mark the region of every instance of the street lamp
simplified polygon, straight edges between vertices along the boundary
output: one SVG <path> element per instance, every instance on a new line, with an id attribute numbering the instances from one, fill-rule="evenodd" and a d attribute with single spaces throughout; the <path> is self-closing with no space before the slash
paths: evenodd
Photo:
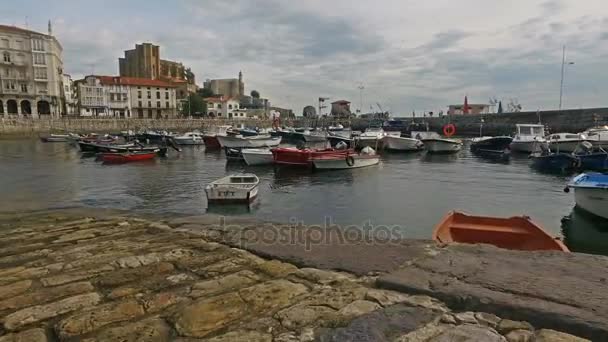
<path id="1" fill-rule="evenodd" d="M 559 110 L 563 109 L 562 108 L 563 101 L 563 90 L 564 86 L 565 70 L 567 65 L 574 65 L 575 63 L 571 61 L 566 63 L 566 47 L 564 44 L 563 49 L 563 54 L 562 63 L 561 74 L 560 91 Z"/>
<path id="2" fill-rule="evenodd" d="M 364 84 L 362 84 L 357 87 L 359 89 L 360 95 L 360 103 L 359 109 L 358 111 L 360 115 L 362 112 L 362 104 L 363 90 L 366 88 L 362 85 Z"/>

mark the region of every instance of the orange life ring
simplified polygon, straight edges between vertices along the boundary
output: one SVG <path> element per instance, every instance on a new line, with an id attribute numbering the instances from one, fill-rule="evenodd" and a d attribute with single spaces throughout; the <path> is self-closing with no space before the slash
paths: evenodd
<path id="1" fill-rule="evenodd" d="M 448 124 L 443 127 L 443 132 L 446 137 L 450 137 L 454 135 L 456 132 L 456 128 L 454 124 Z"/>

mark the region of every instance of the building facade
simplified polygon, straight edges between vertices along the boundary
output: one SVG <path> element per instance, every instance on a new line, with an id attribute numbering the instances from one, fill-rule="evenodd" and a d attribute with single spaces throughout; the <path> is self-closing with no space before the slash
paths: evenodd
<path id="1" fill-rule="evenodd" d="M 222 118 L 247 118 L 247 112 L 241 108 L 237 99 L 223 96 L 215 97 L 206 98 L 205 100 L 207 104 L 207 115 L 211 117 Z"/>
<path id="2" fill-rule="evenodd" d="M 239 72 L 239 77 L 232 79 L 209 79 L 204 82 L 204 88 L 211 90 L 214 94 L 218 96 L 222 96 L 234 98 L 239 98 L 245 95 L 244 92 L 245 87 L 242 72 Z"/>
<path id="3" fill-rule="evenodd" d="M 62 46 L 56 38 L 52 36 L 51 24 L 49 21 L 48 34 L 41 33 L 12 26 L 0 25 L 0 115 L 9 116 L 23 116 L 36 117 L 49 115 L 54 116 L 60 116 L 63 110 L 62 86 L 63 76 Z"/>
<path id="4" fill-rule="evenodd" d="M 107 116 L 121 118 L 172 118 L 178 115 L 176 88 L 173 84 L 164 81 L 141 78 L 114 76 L 99 76 L 91 75 L 82 80 L 76 82 L 78 91 L 79 112 L 81 116 Z"/>
<path id="5" fill-rule="evenodd" d="M 333 102 L 332 101 L 331 114 L 332 116 L 341 117 L 348 117 L 352 115 L 350 108 L 350 102 L 345 100 L 341 100 Z"/>
<path id="6" fill-rule="evenodd" d="M 70 75 L 65 74 L 61 77 L 63 78 L 62 85 L 62 92 L 63 104 L 62 115 L 78 115 L 77 98 L 77 93 L 74 87 L 74 83 Z"/>
<path id="7" fill-rule="evenodd" d="M 490 105 L 486 104 L 468 104 L 469 111 L 468 115 L 485 114 L 490 113 Z M 464 103 L 459 105 L 449 105 L 448 110 L 448 115 L 467 115 L 463 113 L 464 109 Z"/>

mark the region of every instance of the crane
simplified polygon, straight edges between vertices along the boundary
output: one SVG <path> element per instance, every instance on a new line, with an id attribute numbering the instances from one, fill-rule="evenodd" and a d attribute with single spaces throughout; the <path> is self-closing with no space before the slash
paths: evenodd
<path id="1" fill-rule="evenodd" d="M 380 111 L 380 113 L 384 113 L 384 112 L 381 106 L 377 101 L 376 104 Z"/>

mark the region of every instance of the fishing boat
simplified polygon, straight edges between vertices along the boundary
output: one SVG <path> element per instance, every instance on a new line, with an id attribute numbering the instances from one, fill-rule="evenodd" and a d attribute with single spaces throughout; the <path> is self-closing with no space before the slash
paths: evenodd
<path id="1" fill-rule="evenodd" d="M 264 165 L 270 165 L 274 163 L 273 155 L 270 149 L 266 148 L 260 149 L 243 149 L 241 152 L 242 157 L 246 164 L 251 166 Z"/>
<path id="2" fill-rule="evenodd" d="M 380 127 L 368 127 L 364 132 L 360 134 L 358 138 L 356 139 L 356 143 L 357 147 L 361 149 L 367 147 L 377 148 L 380 143 L 381 143 L 382 139 L 386 134 L 384 130 Z"/>
<path id="3" fill-rule="evenodd" d="M 575 170 L 579 165 L 579 159 L 574 155 L 570 153 L 555 153 L 550 150 L 547 143 L 540 144 L 540 151 L 532 153 L 529 158 L 532 160 L 532 167 L 540 171 L 564 173 Z"/>
<path id="4" fill-rule="evenodd" d="M 584 134 L 561 133 L 557 133 L 551 135 L 547 137 L 549 144 L 550 150 L 558 152 L 571 153 L 575 151 L 579 145 L 587 140 Z"/>
<path id="5" fill-rule="evenodd" d="M 510 146 L 513 138 L 508 136 L 481 136 L 483 137 L 472 138 L 470 148 L 471 152 L 477 155 L 491 157 L 496 157 L 506 159 L 510 156 Z"/>
<path id="6" fill-rule="evenodd" d="M 579 170 L 591 171 L 589 170 L 601 171 L 608 170 L 608 152 L 600 147 L 595 147 L 590 141 L 585 141 L 578 146 L 574 153 L 574 154 L 579 160 Z"/>
<path id="7" fill-rule="evenodd" d="M 515 152 L 530 153 L 538 151 L 539 145 L 546 142 L 545 138 L 545 127 L 540 124 L 517 124 L 516 126 L 517 132 L 511 144 L 511 150 Z"/>
<path id="8" fill-rule="evenodd" d="M 590 141 L 594 146 L 603 148 L 608 150 L 608 126 L 597 126 L 599 127 L 594 127 L 587 130 L 582 133 L 587 137 L 587 141 Z"/>
<path id="9" fill-rule="evenodd" d="M 70 140 L 71 136 L 72 135 L 49 134 L 51 135 L 40 137 L 40 139 L 41 141 L 46 143 L 49 142 L 67 142 Z"/>
<path id="10" fill-rule="evenodd" d="M 221 146 L 217 137 L 219 136 L 223 136 L 227 135 L 227 131 L 233 126 L 227 125 L 221 125 L 219 126 L 213 126 L 204 132 L 202 136 L 205 147 L 207 150 L 220 149 Z"/>
<path id="11" fill-rule="evenodd" d="M 459 152 L 462 148 L 463 144 L 460 139 L 446 138 L 442 136 L 435 132 L 419 132 L 415 131 L 411 133 L 413 137 L 420 140 L 423 144 L 428 153 L 445 154 L 455 153 Z"/>
<path id="12" fill-rule="evenodd" d="M 282 139 L 281 137 L 273 137 L 269 135 L 261 135 L 248 137 L 238 136 L 222 136 L 218 135 L 217 138 L 221 146 L 225 148 L 251 148 L 270 147 L 274 147 L 279 145 Z"/>
<path id="13" fill-rule="evenodd" d="M 201 133 L 197 132 L 187 132 L 182 135 L 173 137 L 173 138 L 178 145 L 200 145 L 204 144 L 203 138 Z"/>
<path id="14" fill-rule="evenodd" d="M 224 177 L 209 184 L 205 187 L 205 191 L 209 204 L 217 203 L 219 204 L 234 203 L 249 203 L 253 201 L 258 194 L 259 178 L 254 174 L 236 174 Z"/>
<path id="15" fill-rule="evenodd" d="M 150 160 L 156 157 L 156 152 L 126 152 L 124 153 L 103 153 L 101 156 L 102 161 L 105 163 L 121 163 L 132 162 L 137 161 Z"/>
<path id="16" fill-rule="evenodd" d="M 360 153 L 350 153 L 344 154 L 340 153 L 332 154 L 328 153 L 316 155 L 312 157 L 312 162 L 316 170 L 336 170 L 360 168 L 376 165 L 379 163 L 379 157 L 371 147 L 364 147 Z"/>
<path id="17" fill-rule="evenodd" d="M 433 239 L 439 243 L 446 243 L 489 244 L 501 248 L 514 250 L 531 251 L 547 250 L 569 252 L 568 248 L 558 239 L 551 236 L 538 225 L 525 216 L 520 216 L 505 218 L 475 216 L 456 211 L 452 211 L 446 215 L 442 221 L 434 228 Z"/>
<path id="18" fill-rule="evenodd" d="M 344 132 L 345 131 L 340 131 L 336 132 L 329 132 L 327 138 L 328 142 L 329 142 L 331 147 L 334 148 L 339 144 L 343 143 L 344 144 L 349 148 L 353 148 L 355 144 L 349 132 L 348 137 L 343 134 L 340 134 Z"/>
<path id="19" fill-rule="evenodd" d="M 97 153 L 104 152 L 116 152 L 120 149 L 134 148 L 138 146 L 136 143 L 118 144 L 103 143 L 99 142 L 94 142 L 78 141 L 77 144 L 81 152 L 93 152 Z"/>
<path id="20" fill-rule="evenodd" d="M 418 139 L 401 136 L 393 135 L 387 135 L 382 138 L 382 144 L 385 149 L 390 151 L 405 152 L 418 151 L 423 148 L 423 143 Z"/>
<path id="21" fill-rule="evenodd" d="M 596 216 L 606 219 L 608 219 L 608 174 L 598 173 L 582 173 L 572 179 L 564 190 L 565 192 L 569 192 L 570 188 L 574 189 L 574 194 L 576 205 L 580 208 Z"/>
<path id="22" fill-rule="evenodd" d="M 346 156 L 349 153 L 354 153 L 354 149 L 343 149 L 341 150 L 332 148 L 328 149 L 302 149 L 285 147 L 271 148 L 274 163 L 278 165 L 290 166 L 309 167 L 313 166 L 312 161 L 313 157 L 317 157 L 325 154 Z"/>

